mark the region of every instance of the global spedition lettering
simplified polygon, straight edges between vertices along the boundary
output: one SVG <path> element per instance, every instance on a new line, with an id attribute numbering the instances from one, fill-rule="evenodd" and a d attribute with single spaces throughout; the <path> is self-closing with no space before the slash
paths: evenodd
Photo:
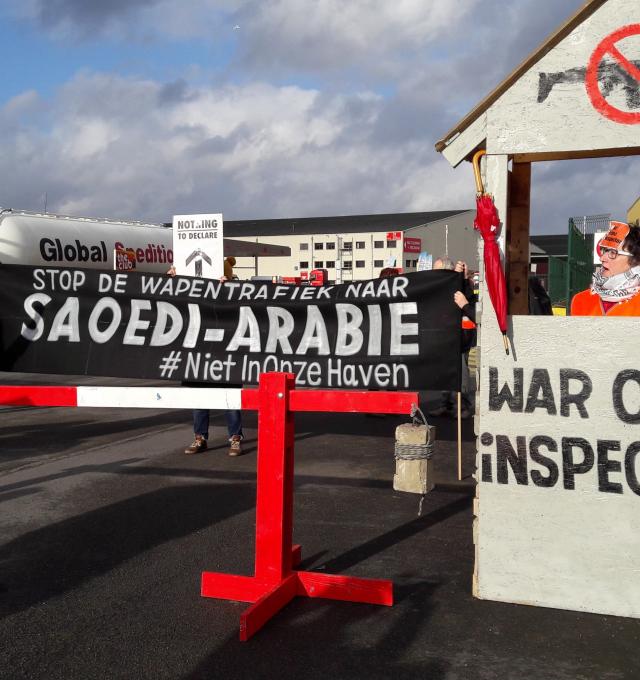
<path id="1" fill-rule="evenodd" d="M 44 262 L 77 263 L 89 262 L 96 263 L 108 263 L 109 253 L 116 249 L 132 253 L 137 263 L 166 263 L 171 264 L 173 260 L 173 251 L 160 244 L 148 243 L 144 248 L 138 247 L 134 248 L 117 241 L 109 251 L 104 240 L 88 245 L 75 238 L 71 243 L 66 243 L 58 238 L 42 238 L 39 243 L 40 254 Z"/>

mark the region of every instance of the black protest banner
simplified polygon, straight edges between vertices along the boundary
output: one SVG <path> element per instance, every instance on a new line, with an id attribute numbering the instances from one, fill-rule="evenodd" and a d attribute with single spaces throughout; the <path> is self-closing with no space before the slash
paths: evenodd
<path id="1" fill-rule="evenodd" d="M 273 371 L 295 372 L 299 387 L 460 390 L 460 311 L 453 302 L 454 292 L 461 286 L 461 275 L 446 271 L 432 271 L 324 287 L 278 285 L 261 282 L 223 282 L 195 278 L 73 269 L 0 266 L 0 314 L 1 370 L 241 384 L 257 384 L 259 373 Z"/>

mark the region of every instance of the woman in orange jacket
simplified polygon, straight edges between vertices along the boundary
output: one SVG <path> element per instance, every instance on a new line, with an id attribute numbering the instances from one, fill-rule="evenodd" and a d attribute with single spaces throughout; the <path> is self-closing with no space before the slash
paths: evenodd
<path id="1" fill-rule="evenodd" d="M 571 309 L 571 316 L 640 316 L 640 227 L 620 222 L 610 222 L 610 229 L 599 245 L 599 253 L 602 266 L 594 275 L 592 284 L 590 288 L 577 294 L 572 300 Z"/>

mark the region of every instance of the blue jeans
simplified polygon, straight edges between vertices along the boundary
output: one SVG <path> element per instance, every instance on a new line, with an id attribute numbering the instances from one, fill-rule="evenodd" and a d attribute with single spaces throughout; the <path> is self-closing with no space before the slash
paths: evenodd
<path id="1" fill-rule="evenodd" d="M 194 433 L 201 436 L 205 439 L 208 439 L 210 412 L 208 409 L 193 409 L 193 416 Z M 243 437 L 242 429 L 241 414 L 241 410 L 226 410 L 225 415 L 229 437 L 236 435 Z"/>

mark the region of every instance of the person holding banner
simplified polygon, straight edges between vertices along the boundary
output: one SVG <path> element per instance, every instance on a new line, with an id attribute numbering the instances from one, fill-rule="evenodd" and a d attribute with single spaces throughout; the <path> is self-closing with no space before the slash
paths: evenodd
<path id="1" fill-rule="evenodd" d="M 640 227 L 621 222 L 612 221 L 608 232 L 598 245 L 598 252 L 602 266 L 593 276 L 592 287 L 575 295 L 571 304 L 571 316 L 640 316 Z"/>
<path id="2" fill-rule="evenodd" d="M 229 256 L 225 258 L 223 265 L 224 269 L 224 277 L 228 280 L 232 280 L 234 275 L 233 272 L 233 268 L 236 264 L 236 260 L 234 256 Z"/>
<path id="3" fill-rule="evenodd" d="M 469 351 L 476 343 L 475 310 L 475 303 L 476 299 L 471 282 L 468 277 L 468 271 L 467 264 L 463 261 L 458 261 L 454 264 L 450 258 L 443 257 L 435 260 L 433 268 L 453 270 L 464 274 L 464 292 L 456 291 L 453 302 L 461 309 L 463 315 L 462 319 L 461 376 L 461 401 L 460 416 L 464 419 L 470 418 L 473 413 L 473 403 L 469 388 L 470 378 L 468 366 Z M 446 416 L 453 417 L 456 392 L 442 391 L 441 402 L 439 406 L 429 412 L 428 415 L 435 417 Z"/>
<path id="4" fill-rule="evenodd" d="M 206 409 L 193 409 L 193 416 L 194 441 L 184 450 L 185 454 L 190 455 L 200 453 L 207 450 L 210 419 L 210 411 Z M 228 455 L 234 457 L 241 455 L 241 443 L 243 439 L 241 410 L 225 410 L 225 417 L 229 438 L 229 444 Z M 233 266 L 235 262 L 235 257 L 225 258 L 224 267 L 225 275 L 220 278 L 221 283 L 226 281 L 233 276 Z M 183 383 L 187 386 L 194 387 L 211 387 L 209 383 Z M 176 276 L 176 269 L 173 265 L 166 273 L 170 276 Z"/>

